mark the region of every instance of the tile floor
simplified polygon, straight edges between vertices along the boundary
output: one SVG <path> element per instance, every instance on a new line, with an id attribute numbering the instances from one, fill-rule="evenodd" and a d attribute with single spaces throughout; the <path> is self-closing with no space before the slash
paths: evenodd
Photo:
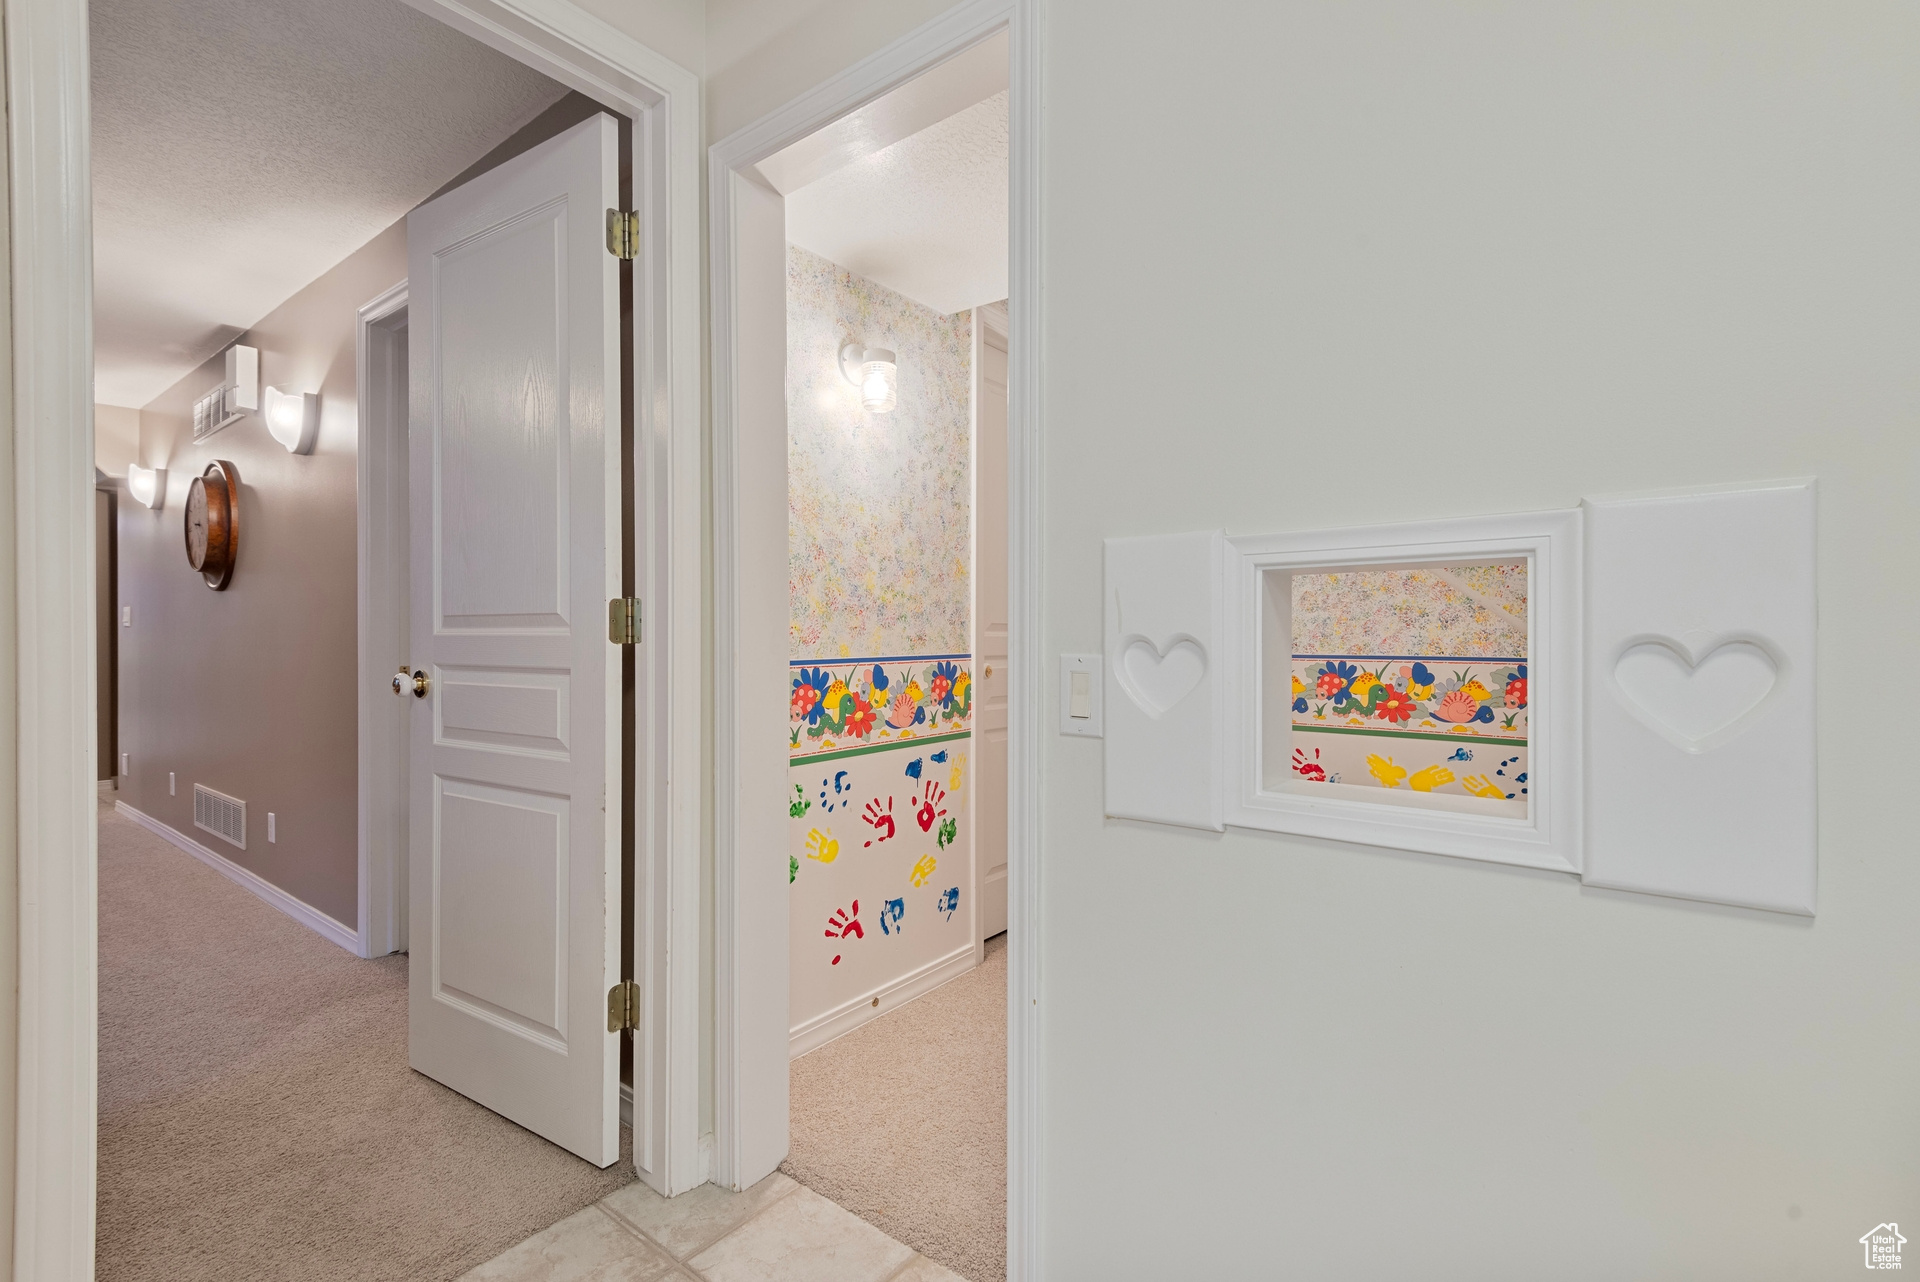
<path id="1" fill-rule="evenodd" d="M 639 1183 L 630 1184 L 469 1272 L 461 1282 L 782 1282 L 964 1282 L 958 1275 L 926 1258 L 785 1175 L 777 1173 L 742 1193 L 729 1193 L 709 1183 L 669 1201 Z"/>

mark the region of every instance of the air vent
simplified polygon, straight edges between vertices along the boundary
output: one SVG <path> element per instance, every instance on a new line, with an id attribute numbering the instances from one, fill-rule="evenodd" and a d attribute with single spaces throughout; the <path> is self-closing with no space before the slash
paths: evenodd
<path id="1" fill-rule="evenodd" d="M 246 803 L 207 788 L 199 784 L 194 785 L 194 823 L 196 827 L 211 833 L 243 850 L 246 848 Z"/>

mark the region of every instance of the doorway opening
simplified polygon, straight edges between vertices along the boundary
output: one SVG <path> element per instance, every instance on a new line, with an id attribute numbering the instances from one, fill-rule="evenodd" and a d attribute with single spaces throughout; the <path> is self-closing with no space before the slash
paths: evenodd
<path id="1" fill-rule="evenodd" d="M 724 191 L 730 345 L 717 359 L 734 424 L 732 591 L 721 590 L 743 679 L 720 714 L 740 745 L 732 763 L 736 852 L 776 839 L 784 855 L 776 883 L 743 861 L 733 877 L 731 984 L 755 1022 L 720 1017 L 742 1104 L 732 1157 L 737 1187 L 775 1166 L 967 1278 L 1004 1278 L 1007 1266 L 1007 988 L 1010 667 L 1008 433 L 1010 38 L 1003 19 L 935 51 L 853 109 L 766 143 L 716 147 L 714 183 Z M 783 780 L 781 811 L 749 815 L 774 779 Z M 776 982 L 783 1020 L 759 1022 Z M 762 753 L 767 734 L 784 732 L 782 758 Z"/>
<path id="2" fill-rule="evenodd" d="M 632 122 L 520 60 L 395 0 L 354 0 L 326 7 L 182 0 L 161 8 L 93 5 L 97 417 L 132 417 L 103 563 L 122 607 L 98 706 L 113 709 L 124 769 L 100 818 L 98 1267 L 101 1276 L 452 1276 L 632 1181 L 659 1156 L 623 1157 L 619 1074 L 635 1071 L 621 1029 L 607 1026 L 607 992 L 634 974 L 630 911 L 630 654 L 606 634 L 607 600 L 633 593 L 634 243 L 607 245 L 607 212 L 631 209 Z"/>

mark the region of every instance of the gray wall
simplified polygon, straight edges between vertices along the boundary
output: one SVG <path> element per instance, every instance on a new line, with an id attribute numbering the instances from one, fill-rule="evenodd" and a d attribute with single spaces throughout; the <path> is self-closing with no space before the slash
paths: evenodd
<path id="1" fill-rule="evenodd" d="M 352 928 L 357 920 L 357 753 L 356 327 L 358 307 L 407 276 L 404 221 L 389 229 L 271 313 L 240 340 L 260 349 L 262 384 L 321 394 L 322 431 L 312 456 L 290 456 L 254 415 L 195 445 L 191 438 L 191 402 L 222 378 L 216 358 L 142 410 L 141 463 L 168 469 L 166 505 L 157 512 L 131 501 L 119 504 L 121 602 L 132 606 L 132 626 L 120 630 L 121 749 L 131 756 L 120 799 L 205 844 Z M 241 478 L 239 558 L 228 590 L 211 592 L 185 562 L 182 508 L 190 480 L 215 458 L 234 462 Z M 192 827 L 192 785 L 198 782 L 248 802 L 247 850 L 240 851 Z M 267 844 L 265 817 L 276 813 L 278 843 Z M 168 796 L 167 772 L 177 775 L 177 795 Z"/>

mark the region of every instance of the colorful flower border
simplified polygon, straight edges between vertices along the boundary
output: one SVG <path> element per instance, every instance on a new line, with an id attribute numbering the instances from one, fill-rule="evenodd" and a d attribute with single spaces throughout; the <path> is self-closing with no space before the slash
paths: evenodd
<path id="1" fill-rule="evenodd" d="M 1291 678 L 1292 726 L 1302 730 L 1344 730 L 1350 733 L 1398 734 L 1438 737 L 1461 734 L 1524 741 L 1528 733 L 1528 666 L 1525 657 L 1484 659 L 1388 658 L 1352 655 L 1293 655 Z"/>
<path id="2" fill-rule="evenodd" d="M 957 737 L 970 732 L 972 685 L 969 654 L 947 654 L 827 660 L 794 660 L 790 665 L 790 760 L 800 760 L 856 752 L 900 743 Z"/>

